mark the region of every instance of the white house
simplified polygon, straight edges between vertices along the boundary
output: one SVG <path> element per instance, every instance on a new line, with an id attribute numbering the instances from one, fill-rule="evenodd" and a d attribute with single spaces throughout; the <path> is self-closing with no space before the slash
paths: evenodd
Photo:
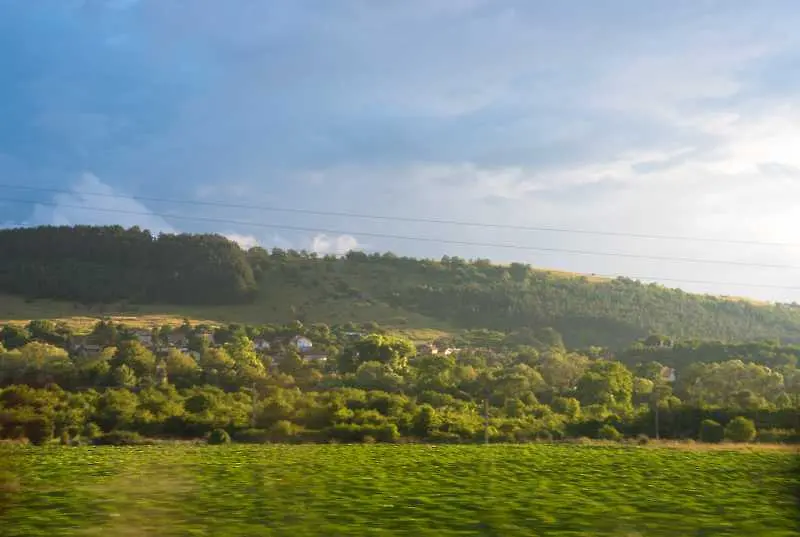
<path id="1" fill-rule="evenodd" d="M 293 337 L 290 343 L 295 347 L 302 353 L 307 353 L 313 348 L 313 344 L 311 340 L 303 336 L 297 336 Z"/>
<path id="2" fill-rule="evenodd" d="M 269 342 L 262 338 L 257 338 L 252 341 L 257 352 L 258 351 L 266 351 L 270 350 L 271 346 Z"/>

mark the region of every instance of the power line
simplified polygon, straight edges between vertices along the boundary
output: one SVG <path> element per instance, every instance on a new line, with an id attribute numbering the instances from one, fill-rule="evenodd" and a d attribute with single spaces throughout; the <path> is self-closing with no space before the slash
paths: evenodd
<path id="1" fill-rule="evenodd" d="M 316 227 L 294 226 L 195 216 L 188 216 L 163 213 L 132 211 L 114 208 L 105 208 L 28 200 L 0 198 L 0 202 L 40 205 L 86 210 L 106 213 L 136 215 L 223 224 L 292 231 L 393 239 L 420 242 L 448 244 L 464 246 L 483 247 L 570 254 L 579 255 L 641 259 L 672 262 L 721 265 L 800 270 L 800 266 L 776 264 L 757 263 L 741 261 L 650 255 L 621 252 L 609 252 L 548 247 L 527 246 L 523 245 L 467 241 L 429 237 L 410 236 L 381 233 L 332 229 Z"/>
<path id="2" fill-rule="evenodd" d="M 93 196 L 103 198 L 128 199 L 152 202 L 251 210 L 321 216 L 418 223 L 526 231 L 557 233 L 566 233 L 598 236 L 621 237 L 655 240 L 665 240 L 779 247 L 800 247 L 800 243 L 791 243 L 734 239 L 728 239 L 674 235 L 649 234 L 541 226 L 531 226 L 445 219 L 383 215 L 338 211 L 328 211 L 312 209 L 218 202 L 144 196 L 132 196 L 110 193 L 97 193 L 77 191 L 65 189 L 38 187 L 0 183 L 0 188 L 23 190 L 37 192 L 57 193 L 84 196 Z"/>

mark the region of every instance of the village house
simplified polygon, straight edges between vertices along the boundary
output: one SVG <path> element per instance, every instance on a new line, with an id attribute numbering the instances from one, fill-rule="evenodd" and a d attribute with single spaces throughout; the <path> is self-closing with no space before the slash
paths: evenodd
<path id="1" fill-rule="evenodd" d="M 417 346 L 417 353 L 423 355 L 435 355 L 439 353 L 439 348 L 432 344 L 422 344 Z"/>
<path id="2" fill-rule="evenodd" d="M 326 362 L 328 358 L 327 354 L 313 353 L 303 355 L 303 360 L 308 363 L 322 363 Z"/>
<path id="3" fill-rule="evenodd" d="M 176 332 L 168 334 L 167 339 L 169 347 L 185 348 L 188 344 L 188 338 L 183 333 Z"/>
<path id="4" fill-rule="evenodd" d="M 270 351 L 271 345 L 268 341 L 263 338 L 255 338 L 253 341 L 254 346 L 256 351 L 263 352 Z"/>
<path id="5" fill-rule="evenodd" d="M 216 346 L 216 341 L 214 333 L 210 331 L 203 331 L 198 334 L 198 337 L 203 340 L 211 347 Z"/>
<path id="6" fill-rule="evenodd" d="M 310 352 L 313 348 L 313 344 L 311 340 L 303 336 L 297 336 L 292 337 L 290 344 L 296 348 L 301 354 L 305 354 Z"/>
<path id="7" fill-rule="evenodd" d="M 133 334 L 137 341 L 138 341 L 143 345 L 148 348 L 154 348 L 154 342 L 153 333 L 149 330 L 141 330 L 134 330 Z"/>

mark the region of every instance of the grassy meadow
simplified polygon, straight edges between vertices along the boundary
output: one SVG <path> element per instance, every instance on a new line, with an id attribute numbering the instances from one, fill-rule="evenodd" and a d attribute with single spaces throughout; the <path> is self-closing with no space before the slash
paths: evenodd
<path id="1" fill-rule="evenodd" d="M 621 446 L 549 445 L 507 446 L 356 445 L 246 446 L 165 445 L 161 446 L 48 448 L 0 447 L 6 478 L 2 502 L 2 535 L 7 537 L 108 536 L 340 536 L 344 535 L 463 536 L 475 535 L 522 536 L 794 536 L 798 534 L 797 505 L 792 495 L 794 454 L 776 450 L 698 450 Z"/>

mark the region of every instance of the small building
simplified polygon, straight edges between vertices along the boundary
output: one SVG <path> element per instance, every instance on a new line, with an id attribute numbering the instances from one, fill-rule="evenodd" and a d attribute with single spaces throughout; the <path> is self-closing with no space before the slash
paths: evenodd
<path id="1" fill-rule="evenodd" d="M 666 366 L 661 369 L 660 373 L 660 377 L 662 381 L 667 382 L 676 382 L 676 373 L 675 369 Z"/>
<path id="2" fill-rule="evenodd" d="M 253 343 L 256 351 L 262 352 L 269 351 L 272 345 L 268 341 L 263 338 L 257 338 L 253 340 Z"/>
<path id="3" fill-rule="evenodd" d="M 322 363 L 327 362 L 328 358 L 327 354 L 316 353 L 312 353 L 303 355 L 303 360 L 308 363 Z"/>
<path id="4" fill-rule="evenodd" d="M 417 353 L 423 355 L 436 355 L 440 353 L 438 347 L 433 344 L 422 344 L 417 346 Z"/>
<path id="5" fill-rule="evenodd" d="M 167 339 L 169 347 L 175 347 L 180 348 L 188 346 L 188 339 L 185 334 L 178 332 L 167 334 Z"/>
<path id="6" fill-rule="evenodd" d="M 143 345 L 146 347 L 151 348 L 154 346 L 154 342 L 153 333 L 148 330 L 137 330 L 133 332 L 133 336 Z"/>
<path id="7" fill-rule="evenodd" d="M 208 346 L 212 347 L 216 346 L 216 341 L 214 333 L 210 331 L 203 331 L 198 333 L 198 337 L 205 342 Z"/>
<path id="8" fill-rule="evenodd" d="M 291 338 L 290 344 L 296 348 L 299 352 L 305 354 L 310 352 L 313 348 L 313 344 L 311 340 L 303 336 L 297 336 Z"/>

